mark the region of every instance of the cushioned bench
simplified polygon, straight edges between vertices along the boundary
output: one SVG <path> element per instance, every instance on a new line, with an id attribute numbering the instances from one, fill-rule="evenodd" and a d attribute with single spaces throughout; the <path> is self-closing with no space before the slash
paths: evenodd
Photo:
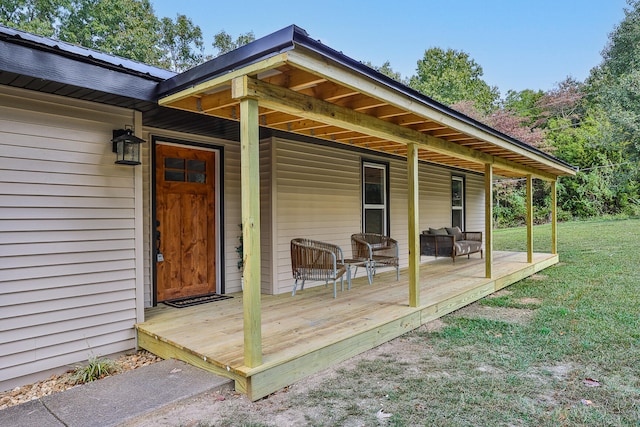
<path id="1" fill-rule="evenodd" d="M 482 244 L 482 232 L 463 232 L 457 227 L 444 227 L 438 229 L 430 228 L 422 232 L 420 236 L 420 254 L 427 256 L 444 256 L 451 257 L 454 263 L 456 256 L 467 255 L 480 252 L 481 259 L 483 255 Z"/>

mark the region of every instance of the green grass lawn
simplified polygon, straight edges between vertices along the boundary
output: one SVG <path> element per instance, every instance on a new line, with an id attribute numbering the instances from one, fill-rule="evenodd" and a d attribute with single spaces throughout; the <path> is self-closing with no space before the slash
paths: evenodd
<path id="1" fill-rule="evenodd" d="M 361 361 L 357 365 L 342 369 L 340 377 L 328 381 L 297 405 L 325 405 L 332 418 L 308 417 L 309 425 L 377 425 L 375 406 L 392 415 L 382 423 L 395 426 L 495 426 L 553 426 L 574 425 L 640 426 L 640 219 L 603 221 L 561 223 L 558 232 L 560 263 L 512 286 L 498 296 L 483 299 L 476 305 L 529 313 L 528 322 L 513 322 L 508 318 L 495 319 L 462 315 L 453 313 L 443 318 L 444 327 L 432 332 L 421 328 L 396 340 L 398 346 L 404 341 L 424 350 L 422 355 L 409 364 L 392 352 Z M 495 249 L 524 251 L 526 247 L 526 231 L 521 228 L 495 231 Z M 550 252 L 550 225 L 534 228 L 534 251 Z"/>

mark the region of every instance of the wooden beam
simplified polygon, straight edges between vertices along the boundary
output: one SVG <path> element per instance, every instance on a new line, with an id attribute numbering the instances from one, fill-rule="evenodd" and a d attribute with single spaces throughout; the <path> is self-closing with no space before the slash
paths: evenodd
<path id="1" fill-rule="evenodd" d="M 532 264 L 533 260 L 533 183 L 531 175 L 527 175 L 526 188 L 526 194 L 527 216 L 526 220 L 527 222 L 527 262 Z"/>
<path id="2" fill-rule="evenodd" d="M 264 79 L 262 80 L 281 86 L 287 87 L 290 89 L 298 91 L 317 86 L 327 81 L 325 78 L 321 77 L 316 74 L 312 74 L 300 69 L 290 68 L 287 71 Z"/>
<path id="3" fill-rule="evenodd" d="M 542 171 L 532 167 L 520 164 L 504 158 L 492 156 L 494 160 L 493 163 L 494 166 L 501 169 L 520 174 L 520 176 L 527 175 L 531 175 L 535 177 L 543 180 L 550 181 L 556 179 L 556 175 Z"/>
<path id="4" fill-rule="evenodd" d="M 412 143 L 407 145 L 408 202 L 408 221 L 409 263 L 409 307 L 420 307 L 420 261 L 419 238 L 419 183 L 418 148 L 417 144 Z"/>
<path id="5" fill-rule="evenodd" d="M 366 114 L 355 111 L 350 108 L 340 106 L 297 93 L 281 87 L 273 85 L 248 77 L 245 96 L 251 96 L 259 99 L 260 105 L 280 111 L 352 130 L 367 135 L 402 143 L 417 143 L 425 148 L 444 154 L 453 155 L 477 162 L 492 162 L 493 158 L 483 153 L 468 149 L 411 129 L 402 127 Z"/>
<path id="6" fill-rule="evenodd" d="M 405 144 L 416 143 L 428 150 L 481 164 L 492 163 L 499 164 L 501 169 L 516 170 L 524 175 L 528 173 L 544 179 L 552 179 L 556 176 L 504 159 L 500 158 L 431 136 L 409 128 L 403 127 L 381 119 L 299 93 L 255 79 L 247 77 L 246 84 L 240 88 L 234 87 L 235 93 L 234 97 L 250 96 L 259 99 L 261 106 L 318 121 L 331 125 L 353 130 L 360 133 Z"/>
<path id="7" fill-rule="evenodd" d="M 313 92 L 316 97 L 323 100 L 328 101 L 335 101 L 342 98 L 354 96 L 360 93 L 355 89 L 335 84 L 334 82 L 327 82 L 313 88 Z"/>
<path id="8" fill-rule="evenodd" d="M 411 97 L 397 91 L 390 87 L 384 86 L 372 79 L 367 78 L 354 71 L 327 63 L 326 58 L 314 52 L 302 48 L 288 52 L 288 58 L 289 63 L 313 73 L 318 73 L 330 80 L 335 81 L 356 89 L 363 93 L 403 109 L 414 112 L 419 115 L 450 127 L 468 135 L 473 136 L 532 159 L 546 166 L 557 170 L 559 174 L 575 175 L 575 171 L 552 160 L 528 150 L 523 147 L 519 147 L 492 133 L 460 119 L 444 113 L 440 110 L 422 103 Z"/>
<path id="9" fill-rule="evenodd" d="M 552 231 L 551 236 L 552 241 L 551 244 L 551 254 L 558 254 L 557 245 L 557 188 L 555 180 L 551 182 L 551 189 L 550 187 L 551 195 L 551 227 Z"/>
<path id="10" fill-rule="evenodd" d="M 193 95 L 198 95 L 222 85 L 227 84 L 235 78 L 245 75 L 253 75 L 263 71 L 278 67 L 285 64 L 287 59 L 288 54 L 285 52 L 257 62 L 224 74 L 210 79 L 172 94 L 164 97 L 158 100 L 159 105 L 164 106 L 169 106 L 174 102 Z"/>
<path id="11" fill-rule="evenodd" d="M 376 109 L 374 113 L 375 116 L 382 119 L 394 118 L 408 116 L 412 115 L 415 119 L 416 116 L 411 113 L 413 112 L 402 110 L 394 106 L 386 105 Z M 394 119 L 394 123 L 395 122 L 399 119 Z"/>
<path id="12" fill-rule="evenodd" d="M 244 364 L 249 367 L 255 367 L 262 364 L 261 307 L 261 294 L 260 209 L 259 146 L 258 101 L 250 98 L 244 98 L 240 100 L 241 172 L 241 193 L 243 244 L 243 267 L 244 285 L 243 298 L 244 320 Z"/>
<path id="13" fill-rule="evenodd" d="M 485 180 L 484 184 L 485 190 L 485 278 L 492 278 L 493 239 L 493 168 L 491 164 L 485 164 Z"/>
<path id="14" fill-rule="evenodd" d="M 387 103 L 363 94 L 359 94 L 348 98 L 342 98 L 333 102 L 333 104 L 345 107 L 354 110 L 359 111 L 368 110 L 376 108 L 383 107 L 388 105 Z"/>

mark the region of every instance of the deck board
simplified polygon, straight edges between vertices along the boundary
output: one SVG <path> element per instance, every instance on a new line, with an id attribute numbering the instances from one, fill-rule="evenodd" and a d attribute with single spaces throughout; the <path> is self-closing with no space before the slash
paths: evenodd
<path id="1" fill-rule="evenodd" d="M 423 263 L 420 269 L 420 305 L 416 308 L 409 307 L 409 291 L 407 270 L 401 270 L 400 280 L 396 281 L 395 270 L 380 271 L 369 286 L 365 274 L 353 280 L 351 290 L 339 291 L 336 299 L 332 299 L 332 285 L 309 287 L 293 296 L 286 294 L 262 296 L 262 365 L 252 368 L 244 366 L 244 342 L 242 293 L 232 294 L 234 298 L 192 307 L 178 309 L 162 305 L 146 310 L 146 322 L 137 325 L 140 345 L 162 357 L 177 357 L 236 380 L 236 388 L 249 394 L 252 399 L 257 399 L 301 378 L 396 337 L 429 321 L 470 303 L 559 261 L 557 255 L 535 253 L 533 264 L 527 264 L 527 253 L 494 252 L 492 280 L 484 277 L 484 261 L 477 257 L 457 259 L 454 265 L 449 257 Z"/>

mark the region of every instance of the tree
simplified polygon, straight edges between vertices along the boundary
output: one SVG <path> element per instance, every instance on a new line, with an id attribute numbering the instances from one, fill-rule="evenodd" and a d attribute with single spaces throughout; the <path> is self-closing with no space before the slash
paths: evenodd
<path id="1" fill-rule="evenodd" d="M 583 84 L 568 76 L 566 79 L 556 85 L 557 87 L 548 91 L 536 102 L 536 107 L 540 108 L 540 119 L 547 120 L 551 118 L 560 118 L 565 119 L 574 124 L 577 124 L 584 113 L 583 103 L 581 102 L 584 96 Z"/>
<path id="2" fill-rule="evenodd" d="M 553 149 L 546 143 L 544 130 L 528 124 L 528 117 L 516 114 L 513 110 L 497 109 L 488 114 L 484 114 L 476 109 L 475 104 L 471 101 L 462 101 L 451 106 L 453 108 L 478 121 L 482 122 L 495 129 L 507 135 L 517 139 L 530 145 L 548 152 Z"/>
<path id="3" fill-rule="evenodd" d="M 227 53 L 251 42 L 255 40 L 255 36 L 252 30 L 248 32 L 240 35 L 234 40 L 233 40 L 232 36 L 225 31 L 222 30 L 214 35 L 214 40 L 212 44 L 213 48 L 217 51 L 217 56 Z"/>
<path id="4" fill-rule="evenodd" d="M 501 103 L 501 108 L 507 111 L 512 111 L 515 115 L 526 118 L 524 122 L 527 126 L 532 126 L 536 125 L 543 110 L 536 103 L 546 94 L 541 90 L 533 91 L 535 90 L 527 89 L 521 91 L 508 90 L 507 94 Z"/>
<path id="5" fill-rule="evenodd" d="M 609 36 L 609 40 L 607 45 L 602 52 L 604 66 L 611 75 L 615 77 L 626 74 L 630 71 L 640 69 L 640 35 L 640 1 L 636 0 L 627 0 L 629 8 L 625 10 L 625 17 Z"/>
<path id="6" fill-rule="evenodd" d="M 499 96 L 497 87 L 491 87 L 482 79 L 483 73 L 482 67 L 473 60 L 465 52 L 449 49 L 445 51 L 439 48 L 431 48 L 426 50 L 423 58 L 417 62 L 417 75 L 412 77 L 409 82 L 410 87 L 447 105 L 451 105 L 463 101 L 473 101 L 476 109 L 486 114 L 495 109 Z"/>
<path id="7" fill-rule="evenodd" d="M 56 23 L 63 19 L 68 12 L 68 7 L 71 0 L 2 0 L 0 3 L 0 23 L 7 26 L 17 29 L 49 37 L 54 37 L 57 33 Z"/>
<path id="8" fill-rule="evenodd" d="M 153 9 L 149 0 L 72 0 L 71 5 L 72 12 L 60 25 L 59 36 L 61 40 L 153 65 L 160 65 L 162 54 L 160 47 L 160 24 L 154 13 Z"/>
<path id="9" fill-rule="evenodd" d="M 640 0 L 628 0 L 629 7 L 625 9 L 625 17 L 621 22 L 610 34 L 608 43 L 602 52 L 603 62 L 592 70 L 585 86 L 588 113 L 587 118 L 593 116 L 598 128 L 607 130 L 587 135 L 591 142 L 589 148 L 590 157 L 598 156 L 588 165 L 583 162 L 585 175 L 579 185 L 568 180 L 582 196 L 582 200 L 590 201 L 583 210 L 601 215 L 603 213 L 619 213 L 636 214 L 640 213 L 640 51 Z M 581 129 L 587 123 L 583 118 Z"/>
<path id="10" fill-rule="evenodd" d="M 160 40 L 160 47 L 164 52 L 162 63 L 164 67 L 176 72 L 181 72 L 200 64 L 204 61 L 204 46 L 201 28 L 195 24 L 186 16 L 178 14 L 175 20 L 165 17 L 160 22 L 161 39 Z"/>
<path id="11" fill-rule="evenodd" d="M 600 66 L 593 69 L 589 80 L 591 100 L 602 105 L 612 123 L 620 128 L 619 138 L 624 138 L 630 142 L 628 156 L 640 161 L 640 12 L 640 0 L 628 0 L 629 9 L 625 9 L 625 17 L 609 36 L 609 41 L 602 53 L 603 62 Z"/>
<path id="12" fill-rule="evenodd" d="M 391 66 L 389 61 L 385 61 L 382 66 L 374 66 L 371 62 L 367 61 L 362 63 L 363 64 L 399 82 L 404 84 L 408 84 L 408 80 L 402 78 L 401 73 L 394 71 Z"/>

